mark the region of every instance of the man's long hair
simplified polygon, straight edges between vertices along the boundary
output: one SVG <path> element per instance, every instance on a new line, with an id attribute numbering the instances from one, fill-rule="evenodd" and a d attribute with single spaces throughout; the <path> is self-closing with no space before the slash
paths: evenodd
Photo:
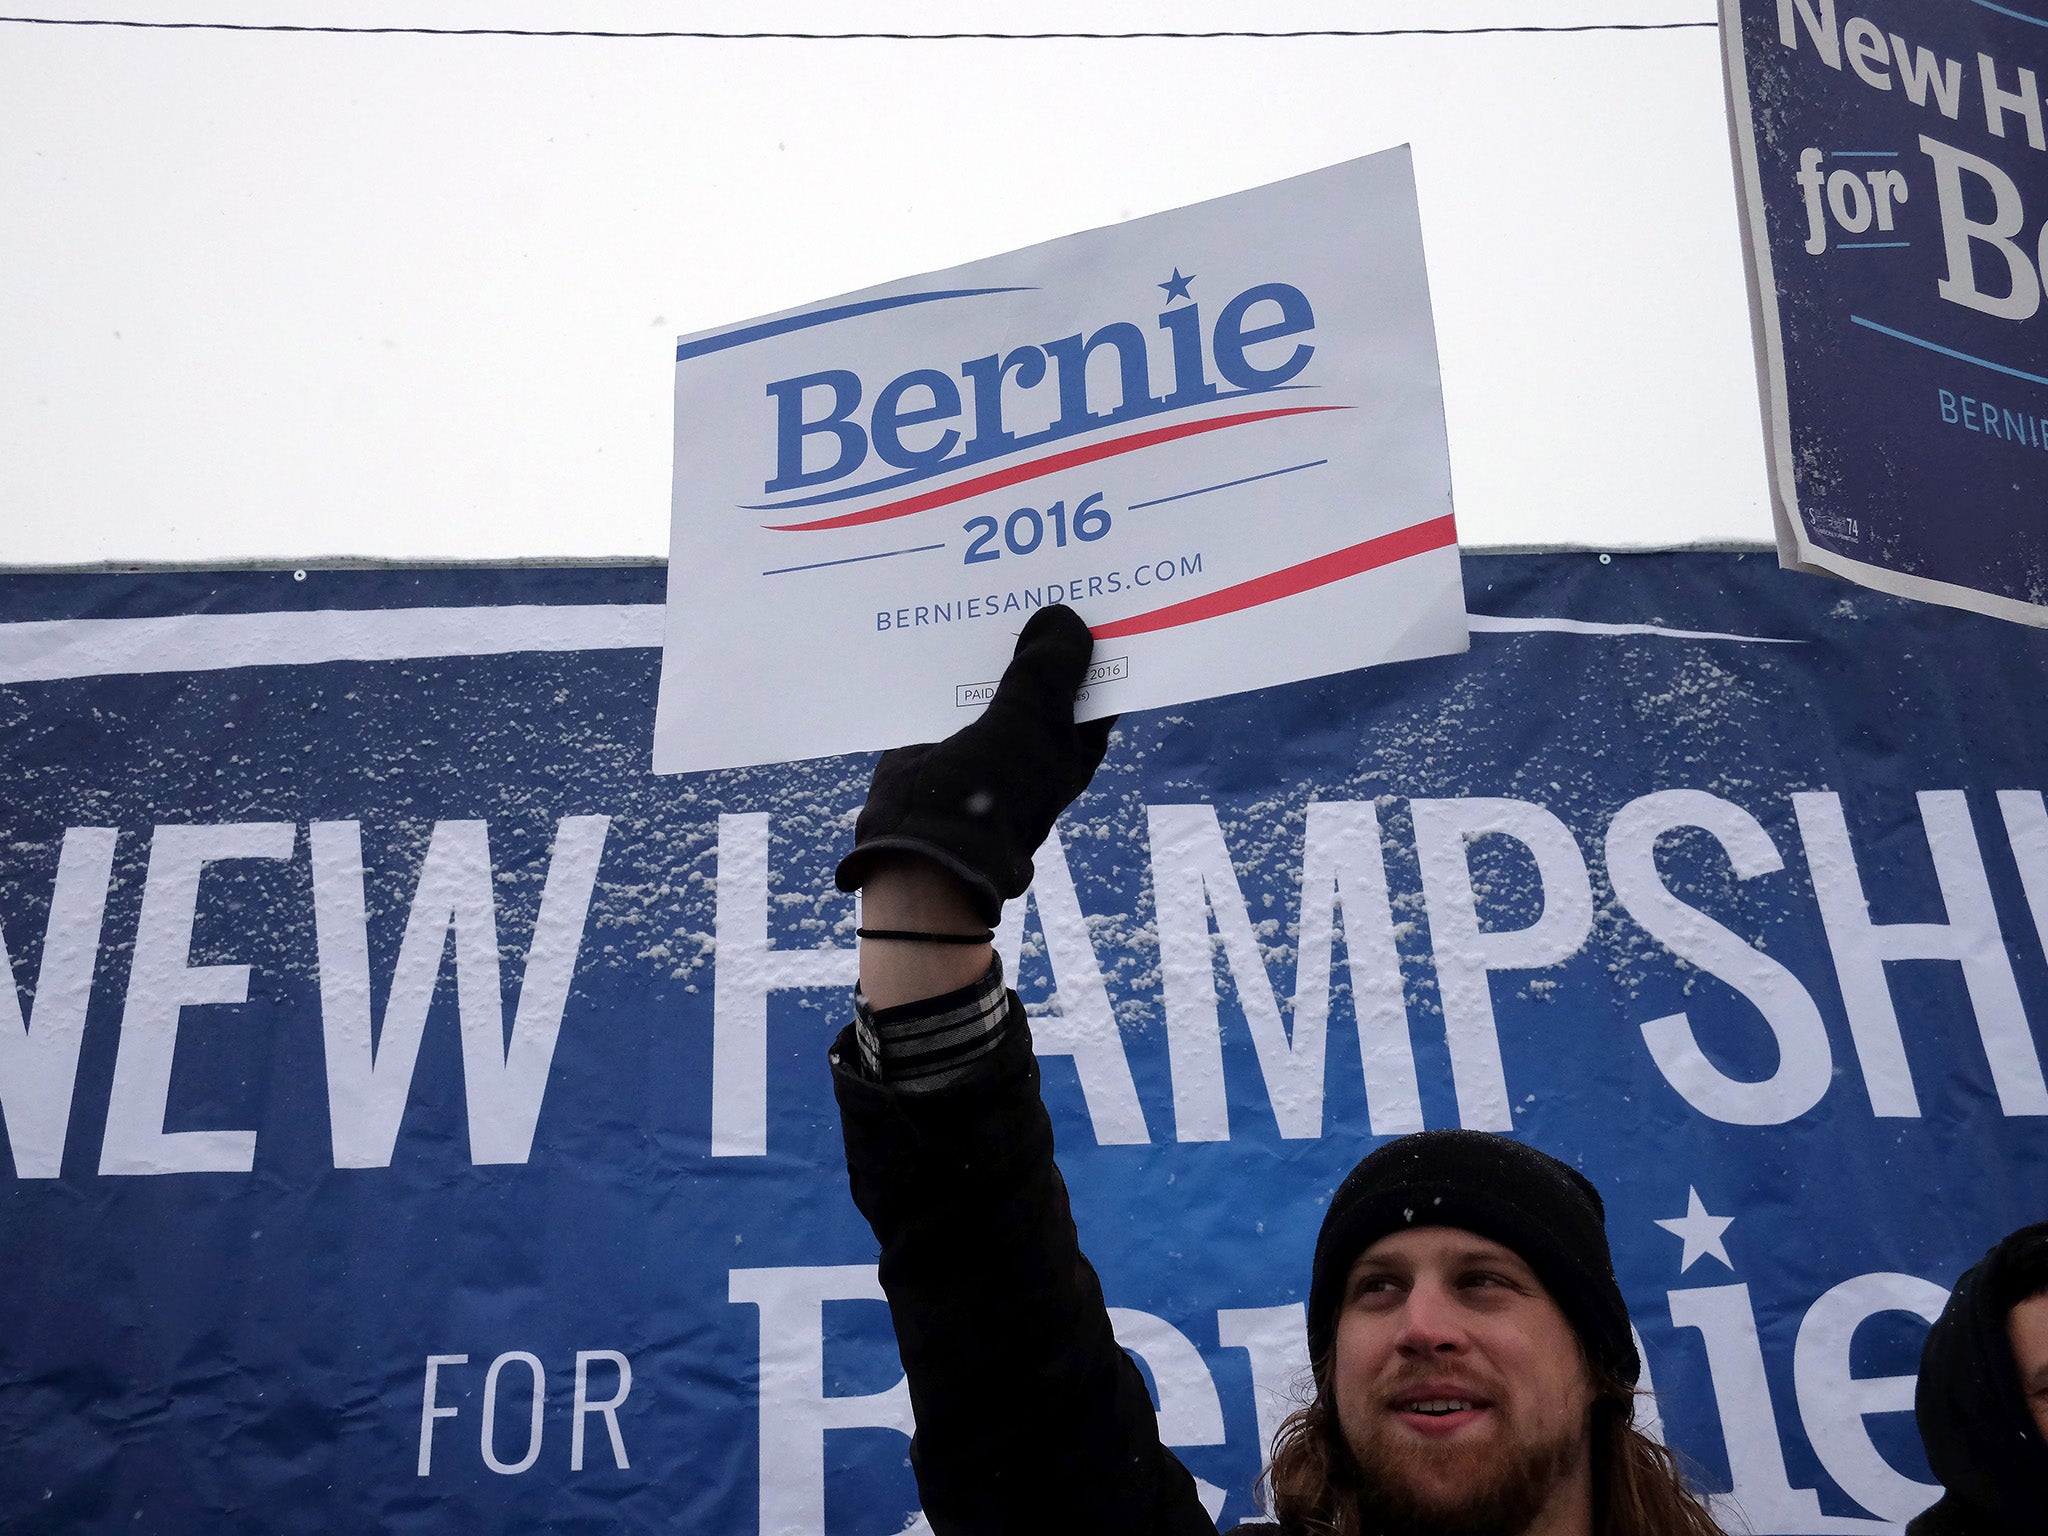
<path id="1" fill-rule="evenodd" d="M 1672 1454 L 1633 1424 L 1634 1389 L 1597 1368 L 1591 1368 L 1596 1394 L 1592 1411 L 1591 1456 L 1594 1507 L 1593 1536 L 1721 1536 L 1720 1529 L 1685 1481 Z M 1290 1536 L 1375 1536 L 1369 1510 L 1361 1509 L 1362 1479 L 1337 1421 L 1325 1364 L 1316 1370 L 1316 1399 L 1288 1417 L 1275 1437 L 1272 1460 L 1263 1476 L 1273 1513 Z"/>

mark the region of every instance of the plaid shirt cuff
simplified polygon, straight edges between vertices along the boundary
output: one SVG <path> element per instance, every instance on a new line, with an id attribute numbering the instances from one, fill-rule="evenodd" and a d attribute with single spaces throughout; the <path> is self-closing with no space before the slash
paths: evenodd
<path id="1" fill-rule="evenodd" d="M 902 1092 L 929 1092 L 942 1089 L 969 1075 L 975 1063 L 992 1052 L 1002 1039 L 1009 1001 L 999 956 L 978 981 L 954 992 L 884 1010 L 873 1010 L 856 987 L 854 1035 L 866 1075 Z"/>

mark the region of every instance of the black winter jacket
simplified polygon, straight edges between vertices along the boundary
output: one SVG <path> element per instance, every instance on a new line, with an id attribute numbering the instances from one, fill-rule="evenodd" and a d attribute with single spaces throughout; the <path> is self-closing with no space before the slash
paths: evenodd
<path id="1" fill-rule="evenodd" d="M 2012 1232 L 1960 1279 L 1924 1346 L 1916 1393 L 1915 1416 L 1932 1470 L 1946 1491 L 1943 1499 L 1909 1523 L 1908 1536 L 2039 1536 L 2048 1529 L 2048 1450 L 2026 1406 L 2007 1333 L 2007 1316 L 2025 1288 L 2014 1282 L 2031 1272 L 2048 1240 L 2048 1222 Z"/>
<path id="2" fill-rule="evenodd" d="M 916 1421 L 911 1456 L 926 1514 L 938 1536 L 1029 1536 L 1086 1529 L 1112 1536 L 1216 1536 L 1188 1471 L 1160 1442 L 1154 1410 L 1140 1371 L 1115 1341 L 1097 1276 L 1080 1250 L 1022 1010 L 1012 992 L 1003 1041 L 969 1078 L 934 1093 L 902 1094 L 861 1075 L 850 1026 L 834 1045 L 832 1060 L 853 1197 L 881 1243 L 879 1278 L 889 1301 Z M 1245 1525 L 1231 1536 L 1278 1536 L 1275 1525 Z"/>

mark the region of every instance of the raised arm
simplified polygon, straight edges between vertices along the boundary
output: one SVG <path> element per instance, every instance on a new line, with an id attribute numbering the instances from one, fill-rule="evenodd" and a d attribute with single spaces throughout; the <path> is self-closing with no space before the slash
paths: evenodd
<path id="1" fill-rule="evenodd" d="M 832 1054 L 853 1196 L 881 1242 L 880 1276 L 891 1307 L 917 1424 L 912 1456 L 926 1513 L 940 1536 L 995 1536 L 1075 1529 L 1135 1536 L 1214 1536 L 1188 1473 L 1160 1444 L 1150 1398 L 1136 1368 L 1114 1341 L 1097 1278 L 1079 1249 L 1023 1014 L 988 943 L 1003 903 L 1029 886 L 1032 857 L 1060 810 L 1087 785 L 1107 743 L 1108 722 L 1074 726 L 1071 709 L 1093 642 L 1072 611 L 1054 607 L 1033 615 L 995 697 L 981 718 L 945 742 L 884 754 L 839 883 L 862 891 L 861 993 Z"/>
<path id="2" fill-rule="evenodd" d="M 861 887 L 862 930 L 867 933 L 927 933 L 945 937 L 985 934 L 970 888 L 958 877 L 931 860 L 913 853 L 895 852 L 876 858 Z M 885 1011 L 967 987 L 989 969 L 995 955 L 989 939 L 962 945 L 931 940 L 860 938 L 859 985 L 869 1007 Z"/>

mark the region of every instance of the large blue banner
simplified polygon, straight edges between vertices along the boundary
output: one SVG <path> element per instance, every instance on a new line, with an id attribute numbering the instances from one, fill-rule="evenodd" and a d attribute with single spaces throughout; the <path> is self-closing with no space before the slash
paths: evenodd
<path id="1" fill-rule="evenodd" d="M 0 1115 L 0 1527 L 155 1532 L 643 1530 L 882 1536 L 915 1526 L 906 1401 L 868 1234 L 849 1201 L 823 1050 L 848 1014 L 855 908 L 830 882 L 872 765 L 866 757 L 671 778 L 649 772 L 663 579 L 655 568 L 0 577 Z M 1123 719 L 1096 783 L 1065 818 L 999 940 L 1031 1012 L 1074 1209 L 1125 1340 L 1155 1384 L 1164 1428 L 1226 1523 L 1249 1515 L 1263 1447 L 1297 1383 L 1310 1247 L 1329 1190 L 1378 1139 L 1427 1125 L 1508 1130 L 1576 1163 L 1597 1181 L 1656 1396 L 1641 1407 L 1729 1515 L 1763 1533 L 1885 1531 L 1933 1497 L 1908 1410 L 1919 1342 L 1954 1278 L 2004 1231 L 2048 1214 L 2048 736 L 2040 722 L 2048 634 L 1780 572 L 1765 554 L 1470 557 L 1473 651 Z"/>
<path id="2" fill-rule="evenodd" d="M 2048 270 L 2048 6 L 2029 0 L 1722 0 L 1723 31 L 1780 548 L 1788 563 L 1822 569 L 1885 589 L 2041 625 L 2048 616 L 2048 313 L 2042 309 Z"/>

